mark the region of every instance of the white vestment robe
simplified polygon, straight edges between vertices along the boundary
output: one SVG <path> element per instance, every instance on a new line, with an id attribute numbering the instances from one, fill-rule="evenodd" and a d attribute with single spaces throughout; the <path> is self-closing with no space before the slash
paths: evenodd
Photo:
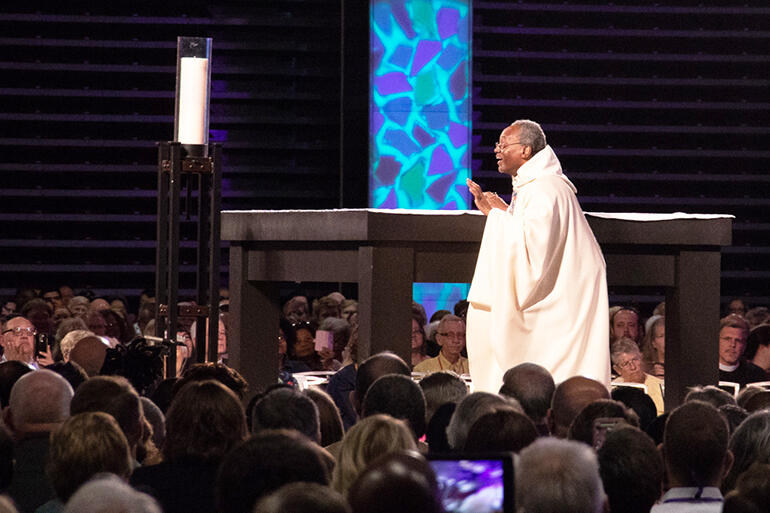
<path id="1" fill-rule="evenodd" d="M 507 211 L 493 209 L 488 216 L 468 300 L 467 329 L 467 348 L 474 390 L 498 393 L 505 370 L 521 363 L 531 362 L 541 365 L 550 371 L 557 384 L 577 374 L 594 379 L 608 386 L 610 382 L 608 299 L 604 258 L 576 197 L 574 185 L 563 175 L 559 160 L 549 145 L 520 167 L 514 182 L 515 205 Z"/>

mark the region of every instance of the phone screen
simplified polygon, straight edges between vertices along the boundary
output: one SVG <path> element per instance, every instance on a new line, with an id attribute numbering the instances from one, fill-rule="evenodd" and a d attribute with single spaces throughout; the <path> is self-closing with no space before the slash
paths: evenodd
<path id="1" fill-rule="evenodd" d="M 505 505 L 512 501 L 512 477 L 505 467 L 505 459 L 434 459 L 430 461 L 431 465 L 436 472 L 442 504 L 447 513 L 505 513 L 508 509 Z"/>

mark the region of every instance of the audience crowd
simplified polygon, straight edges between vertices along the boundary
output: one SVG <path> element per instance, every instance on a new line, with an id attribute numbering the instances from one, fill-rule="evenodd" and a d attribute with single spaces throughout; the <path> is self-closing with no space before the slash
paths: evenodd
<path id="1" fill-rule="evenodd" d="M 647 320 L 631 305 L 610 308 L 611 387 L 579 375 L 556 384 L 547 369 L 533 363 L 523 363 L 506 371 L 498 393 L 472 392 L 465 349 L 465 301 L 428 317 L 420 304 L 412 304 L 411 361 L 386 351 L 358 361 L 357 303 L 336 292 L 312 301 L 301 294 L 288 299 L 283 306 L 277 348 L 279 355 L 278 381 L 265 390 L 251 390 L 239 373 L 227 365 L 228 291 L 221 290 L 216 362 L 200 363 L 197 354 L 210 354 L 197 340 L 194 318 L 180 318 L 171 342 L 158 344 L 155 337 L 155 306 L 152 291 L 144 292 L 135 310 L 125 298 L 102 298 L 64 286 L 45 290 L 24 289 L 2 305 L 0 381 L 0 512 L 171 513 L 447 513 L 446 482 L 436 475 L 430 459 L 472 453 L 513 453 L 516 466 L 510 484 L 516 513 L 657 513 L 700 512 L 750 513 L 770 511 L 770 389 L 770 314 L 766 308 L 748 309 L 741 300 L 731 301 L 712 342 L 719 345 L 719 386 L 692 386 L 682 405 L 668 412 L 664 407 L 665 359 L 665 304 L 660 304 Z M 481 513 L 504 510 L 480 506 L 477 497 L 454 497 L 455 511 Z M 307 386 L 309 372 L 329 377 L 321 384 Z M 167 375 L 164 358 L 175 355 L 177 371 Z"/>

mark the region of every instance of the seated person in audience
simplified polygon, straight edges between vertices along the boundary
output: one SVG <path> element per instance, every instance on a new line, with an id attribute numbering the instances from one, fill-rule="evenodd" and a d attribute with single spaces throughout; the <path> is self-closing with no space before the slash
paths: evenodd
<path id="1" fill-rule="evenodd" d="M 691 387 L 685 397 L 684 402 L 695 401 L 701 401 L 706 402 L 717 408 L 721 407 L 722 405 L 729 404 L 733 405 L 736 404 L 736 399 L 729 393 L 713 385 L 709 385 L 704 387 L 697 386 L 695 387 Z"/>
<path id="2" fill-rule="evenodd" d="M 107 324 L 105 319 L 103 315 L 97 310 L 89 309 L 89 311 L 85 314 L 84 319 L 85 320 L 89 330 L 93 332 L 98 336 L 106 337 L 107 331 Z"/>
<path id="3" fill-rule="evenodd" d="M 728 404 L 720 406 L 718 409 L 720 413 L 728 423 L 730 436 L 740 424 L 749 416 L 749 412 L 740 406 Z"/>
<path id="4" fill-rule="evenodd" d="M 652 399 L 641 389 L 633 387 L 615 387 L 611 393 L 611 398 L 622 403 L 627 407 L 633 410 L 639 418 L 639 426 L 641 430 L 646 432 L 647 429 L 658 416 L 657 409 Z"/>
<path id="5" fill-rule="evenodd" d="M 317 322 L 319 324 L 329 317 L 341 318 L 341 301 L 332 293 L 313 302 L 313 317 Z"/>
<path id="6" fill-rule="evenodd" d="M 601 513 L 607 511 L 607 497 L 604 492 L 596 455 L 591 448 L 582 443 L 547 437 L 542 437 L 521 451 L 515 472 L 515 493 L 516 511 L 530 513 Z"/>
<path id="7" fill-rule="evenodd" d="M 521 407 L 515 399 L 485 392 L 474 392 L 464 397 L 458 404 L 453 414 L 446 430 L 449 445 L 453 451 L 459 452 L 464 449 L 468 434 L 474 423 L 483 415 L 501 410 L 510 410 L 524 413 Z"/>
<path id="8" fill-rule="evenodd" d="M 595 428 L 594 424 L 597 419 L 613 419 L 615 425 L 639 427 L 639 419 L 635 412 L 618 401 L 607 399 L 598 399 L 584 407 L 571 424 L 569 429 L 568 436 L 569 439 L 582 442 L 597 449 L 599 448 L 594 438 L 595 432 Z"/>
<path id="9" fill-rule="evenodd" d="M 112 474 L 100 474 L 84 484 L 71 496 L 64 509 L 64 513 L 163 513 L 161 507 L 151 496 L 135 490 L 122 479 Z"/>
<path id="10" fill-rule="evenodd" d="M 53 314 L 53 310 L 52 305 L 39 298 L 34 298 L 25 303 L 21 309 L 21 315 L 27 319 L 32 323 L 39 334 L 49 337 L 53 337 L 54 333 Z"/>
<path id="11" fill-rule="evenodd" d="M 50 289 L 42 291 L 41 298 L 48 303 L 51 307 L 51 309 L 55 311 L 56 309 L 64 306 L 60 292 L 57 288 L 50 288 Z"/>
<path id="12" fill-rule="evenodd" d="M 770 411 L 765 410 L 752 413 L 739 425 L 729 440 L 729 448 L 732 453 L 734 461 L 722 484 L 722 490 L 725 494 L 735 488 L 739 476 L 755 463 L 770 463 Z"/>
<path id="13" fill-rule="evenodd" d="M 440 320 L 436 335 L 436 339 L 441 349 L 437 357 L 428 359 L 415 366 L 413 371 L 428 373 L 443 370 L 450 370 L 460 375 L 469 373 L 468 363 L 468 359 L 462 356 L 462 352 L 465 348 L 466 338 L 466 331 L 465 322 L 459 317 L 452 315 L 447 315 Z"/>
<path id="14" fill-rule="evenodd" d="M 358 333 L 358 327 L 357 325 L 352 328 L 350 337 L 346 346 L 343 352 L 342 368 L 330 377 L 326 387 L 326 391 L 331 397 L 339 410 L 343 425 L 345 430 L 349 429 L 356 421 L 357 415 L 350 396 L 355 389 L 357 371 Z"/>
<path id="15" fill-rule="evenodd" d="M 456 374 L 451 371 L 439 371 L 426 376 L 418 383 L 424 394 L 426 405 L 426 423 L 429 423 L 431 419 L 439 407 L 447 403 L 457 403 L 465 397 L 468 393 L 468 389 L 464 381 Z"/>
<path id="16" fill-rule="evenodd" d="M 606 433 L 605 440 L 597 452 L 604 490 L 608 497 L 611 512 L 634 513 L 649 513 L 651 508 L 661 496 L 663 479 L 663 464 L 660 453 L 652 439 L 645 433 L 633 427 L 622 427 Z"/>
<path id="17" fill-rule="evenodd" d="M 302 322 L 306 322 L 310 320 L 308 299 L 304 296 L 299 295 L 291 298 L 282 307 L 283 317 L 290 321 L 291 323 Z"/>
<path id="18" fill-rule="evenodd" d="M 88 376 L 92 377 L 98 375 L 104 364 L 107 350 L 109 347 L 106 343 L 104 337 L 98 337 L 90 335 L 79 339 L 72 348 L 69 354 L 69 361 L 74 362 L 84 370 Z"/>
<path id="19" fill-rule="evenodd" d="M 501 409 L 483 415 L 476 420 L 469 430 L 463 450 L 470 453 L 495 452 L 512 452 L 517 453 L 535 441 L 540 436 L 534 424 L 526 414 L 510 409 Z"/>
<path id="20" fill-rule="evenodd" d="M 507 370 L 503 377 L 503 383 L 499 391 L 501 395 L 512 397 L 518 400 L 527 416 L 532 420 L 541 435 L 548 435 L 548 429 L 546 419 L 555 388 L 555 383 L 549 371 L 542 366 L 532 363 L 522 363 Z"/>
<path id="21" fill-rule="evenodd" d="M 638 346 L 631 339 L 625 338 L 621 338 L 614 342 L 611 349 L 611 359 L 613 364 L 613 368 L 619 377 L 614 380 L 613 383 L 641 383 L 647 386 L 647 393 L 652 399 L 656 406 L 658 415 L 663 413 L 664 409 L 663 392 L 662 388 L 663 380 L 644 372 L 642 364 L 642 356 Z"/>
<path id="22" fill-rule="evenodd" d="M 382 376 L 370 386 L 366 394 L 362 407 L 362 418 L 377 414 L 387 414 L 394 418 L 406 421 L 413 433 L 416 442 L 425 434 L 425 400 L 421 388 L 409 377 L 396 374 Z M 421 448 L 426 448 L 421 444 Z"/>
<path id="23" fill-rule="evenodd" d="M 291 363 L 292 372 L 298 372 L 317 371 L 324 370 L 321 357 L 315 349 L 315 344 L 316 324 L 309 322 L 300 322 L 292 325 L 294 332 L 294 343 L 292 348 L 293 352 L 288 352 Z"/>
<path id="24" fill-rule="evenodd" d="M 132 467 L 128 443 L 116 421 L 112 416 L 102 412 L 88 412 L 72 416 L 61 425 L 51 436 L 49 462 L 47 468 L 47 474 L 56 493 L 57 499 L 48 502 L 37 509 L 37 513 L 63 512 L 63 506 L 78 489 L 82 485 L 98 474 L 111 473 L 125 480 L 131 475 Z"/>
<path id="25" fill-rule="evenodd" d="M 323 485 L 329 485 L 329 473 L 318 446 L 299 433 L 291 430 L 267 430 L 253 436 L 229 451 L 220 465 L 216 481 L 216 493 L 217 511 L 224 513 L 253 513 L 256 502 L 261 498 L 287 484 L 294 482 L 308 482 Z"/>
<path id="26" fill-rule="evenodd" d="M 643 335 L 640 314 L 636 308 L 628 306 L 622 306 L 614 311 L 610 316 L 610 346 L 616 341 L 621 338 L 628 338 L 635 342 L 640 348 Z"/>
<path id="27" fill-rule="evenodd" d="M 351 513 L 350 507 L 341 495 L 328 487 L 313 483 L 290 483 L 280 488 L 274 492 L 262 498 L 255 507 L 254 513 Z"/>
<path id="28" fill-rule="evenodd" d="M 744 357 L 752 363 L 767 373 L 770 372 L 770 323 L 752 328 L 748 336 Z"/>
<path id="29" fill-rule="evenodd" d="M 382 352 L 371 356 L 364 361 L 358 368 L 356 376 L 355 390 L 350 395 L 353 406 L 358 416 L 362 417 L 362 408 L 364 399 L 369 389 L 376 380 L 383 376 L 390 374 L 399 374 L 404 376 L 411 377 L 411 372 L 408 365 L 396 354 L 389 352 Z"/>
<path id="30" fill-rule="evenodd" d="M 278 429 L 293 429 L 304 435 L 310 440 L 316 443 L 320 443 L 320 424 L 318 408 L 312 400 L 304 394 L 294 389 L 286 387 L 280 387 L 272 390 L 263 396 L 255 405 L 252 412 L 252 433 L 258 433 L 263 430 Z"/>
<path id="31" fill-rule="evenodd" d="M 173 386 L 172 395 L 174 395 L 189 382 L 197 382 L 209 380 L 214 380 L 219 382 L 235 393 L 239 400 L 243 400 L 248 389 L 248 384 L 238 371 L 221 363 L 205 362 L 207 363 L 195 363 L 189 366 L 184 372 L 181 377 Z"/>
<path id="32" fill-rule="evenodd" d="M 735 298 L 730 301 L 727 306 L 727 315 L 738 315 L 742 317 L 746 315 L 748 309 L 744 301 L 739 298 Z"/>
<path id="33" fill-rule="evenodd" d="M 665 424 L 663 446 L 662 450 L 669 489 L 663 496 L 660 503 L 653 506 L 651 513 L 672 513 L 680 512 L 721 513 L 723 497 L 719 489 L 723 478 L 732 465 L 733 459 L 732 454 L 728 449 L 728 428 L 727 423 L 714 407 L 701 401 L 691 401 L 684 404 L 671 412 Z"/>
<path id="34" fill-rule="evenodd" d="M 642 345 L 643 357 L 643 366 L 644 372 L 662 379 L 664 378 L 665 364 L 665 318 L 662 316 L 653 316 L 648 321 L 649 329 L 646 330 Z"/>
<path id="35" fill-rule="evenodd" d="M 60 294 L 62 303 L 64 307 L 69 307 L 69 302 L 74 296 L 73 290 L 70 286 L 66 285 L 61 285 L 58 289 Z"/>
<path id="36" fill-rule="evenodd" d="M 742 387 L 749 383 L 770 380 L 770 376 L 759 367 L 743 358 L 749 332 L 748 322 L 742 317 L 731 313 L 720 321 L 719 342 L 719 380 L 738 383 Z"/>
<path id="37" fill-rule="evenodd" d="M 118 342 L 124 344 L 128 342 L 133 338 L 132 334 L 128 331 L 127 324 L 123 318 L 111 309 L 99 311 L 105 321 L 105 336 Z"/>
<path id="38" fill-rule="evenodd" d="M 585 406 L 597 399 L 610 399 L 610 394 L 606 387 L 598 381 L 580 376 L 575 376 L 559 384 L 555 389 L 547 418 L 549 430 L 552 436 L 563 438 L 567 437 L 570 424 Z"/>
<path id="39" fill-rule="evenodd" d="M 443 513 L 443 508 L 440 501 L 438 485 L 435 473 L 429 463 L 421 456 L 413 451 L 385 455 L 371 464 L 352 484 L 348 496 L 349 503 L 354 513 L 404 513 L 408 512 L 431 513 Z"/>
<path id="40" fill-rule="evenodd" d="M 358 301 L 351 299 L 345 299 L 341 304 L 341 316 L 352 326 L 358 324 Z"/>
<path id="41" fill-rule="evenodd" d="M 162 450 L 163 462 L 157 465 L 144 466 L 135 470 L 131 478 L 132 485 L 153 495 L 162 505 L 165 513 L 181 513 L 210 512 L 215 510 L 214 483 L 219 465 L 227 453 L 247 437 L 246 417 L 240 400 L 232 391 L 217 381 L 208 380 L 189 383 L 181 389 L 172 402 L 166 417 L 166 436 Z"/>
<path id="42" fill-rule="evenodd" d="M 87 297 L 83 296 L 75 296 L 69 301 L 68 307 L 73 316 L 85 318 L 85 314 L 89 311 L 90 302 Z"/>
<path id="43" fill-rule="evenodd" d="M 351 484 L 366 467 L 378 458 L 391 453 L 406 450 L 416 450 L 416 444 L 412 431 L 405 422 L 384 414 L 374 414 L 363 419 L 351 428 L 345 435 L 340 446 L 337 462 L 332 475 L 332 487 L 338 492 L 346 496 Z"/>
<path id="44" fill-rule="evenodd" d="M 312 386 L 304 390 L 304 394 L 313 401 L 318 409 L 320 430 L 320 446 L 325 447 L 341 440 L 344 434 L 344 428 L 339 411 L 332 398 L 318 386 Z"/>
<path id="45" fill-rule="evenodd" d="M 765 324 L 770 324 L 770 310 L 766 307 L 754 307 L 746 312 L 745 317 L 749 324 L 752 329 L 760 325 Z"/>
<path id="46" fill-rule="evenodd" d="M 8 299 L 3 302 L 2 309 L 0 310 L 0 314 L 2 317 L 6 317 L 14 313 L 17 313 L 16 302 L 12 299 Z"/>
<path id="47" fill-rule="evenodd" d="M 343 357 L 342 353 L 350 337 L 351 329 L 347 321 L 338 317 L 327 317 L 319 324 L 319 330 L 327 331 L 331 333 L 332 339 L 332 348 L 318 351 L 321 359 L 324 370 L 333 371 L 339 370 L 342 366 Z"/>
<path id="48" fill-rule="evenodd" d="M 52 319 L 54 331 L 58 330 L 62 322 L 73 317 L 67 308 L 62 306 L 63 307 L 56 308 L 53 315 Z"/>
<path id="49" fill-rule="evenodd" d="M 0 363 L 0 411 L 8 406 L 12 388 L 19 379 L 24 375 L 34 370 L 27 365 L 16 360 L 11 360 Z"/>
<path id="50" fill-rule="evenodd" d="M 757 463 L 752 466 L 739 477 L 735 488 L 725 496 L 724 505 L 722 513 L 763 513 L 767 511 L 767 505 L 770 504 L 770 464 L 765 463 L 761 464 Z"/>
<path id="51" fill-rule="evenodd" d="M 11 430 L 15 440 L 14 454 L 15 462 L 14 474 L 11 485 L 7 492 L 13 499 L 21 513 L 32 513 L 44 503 L 55 497 L 54 491 L 45 473 L 45 469 L 50 447 L 50 434 L 57 430 L 70 415 L 70 403 L 73 396 L 72 387 L 63 377 L 49 370 L 40 370 L 27 373 L 18 379 L 11 390 L 8 407 L 3 411 L 4 423 Z"/>
<path id="52" fill-rule="evenodd" d="M 20 315 L 15 315 L 8 318 L 2 326 L 2 334 L 0 337 L 0 345 L 3 349 L 1 362 L 16 360 L 28 365 L 33 368 L 48 365 L 53 363 L 53 358 L 51 354 L 50 348 L 40 354 L 36 354 L 35 349 L 35 336 L 37 332 L 36 328 L 30 320 Z"/>
<path id="53" fill-rule="evenodd" d="M 157 451 L 153 445 L 146 447 L 144 434 L 150 427 L 144 416 L 143 408 L 138 394 L 128 380 L 120 376 L 94 376 L 78 387 L 71 402 L 70 409 L 71 415 L 87 412 L 100 411 L 109 414 L 116 419 L 128 442 L 135 468 L 149 455 L 154 456 Z"/>
<path id="54" fill-rule="evenodd" d="M 411 364 L 413 368 L 429 358 L 426 351 L 427 351 L 426 337 L 424 326 L 421 322 L 422 314 L 414 309 L 412 309 L 411 336 Z"/>

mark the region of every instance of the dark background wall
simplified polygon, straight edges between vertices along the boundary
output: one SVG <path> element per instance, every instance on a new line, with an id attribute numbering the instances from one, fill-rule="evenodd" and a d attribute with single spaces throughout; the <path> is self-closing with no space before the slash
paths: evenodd
<path id="1" fill-rule="evenodd" d="M 366 206 L 367 9 L 365 1 L 275 0 L 268 2 L 231 1 L 143 2 L 130 7 L 91 3 L 8 3 L 0 7 L 0 171 L 3 176 L 0 206 L 0 295 L 11 295 L 18 286 L 68 285 L 133 295 L 154 284 L 156 142 L 172 137 L 176 35 L 213 36 L 212 139 L 224 143 L 223 209 L 329 208 Z M 734 243 L 723 255 L 722 297 L 745 296 L 751 304 L 769 304 L 770 248 L 769 100 L 770 10 L 763 1 L 669 2 L 655 7 L 646 1 L 566 3 L 474 2 L 474 176 L 486 187 L 507 195 L 511 182 L 496 174 L 492 147 L 501 129 L 519 117 L 540 121 L 587 211 L 699 212 L 735 214 Z M 192 288 L 192 232 L 183 225 L 183 288 Z M 613 299 L 650 305 L 660 299 L 660 291 L 613 291 Z"/>

